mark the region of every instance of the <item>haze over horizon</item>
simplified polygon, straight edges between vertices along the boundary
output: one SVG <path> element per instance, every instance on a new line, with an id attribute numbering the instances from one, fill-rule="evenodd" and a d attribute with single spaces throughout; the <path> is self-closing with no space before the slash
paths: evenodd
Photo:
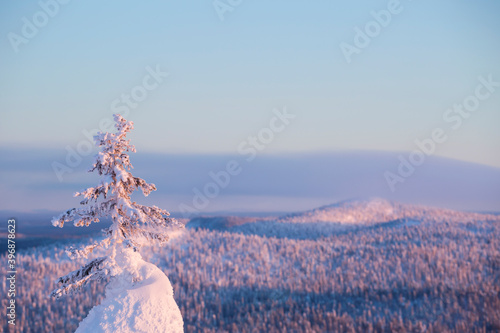
<path id="1" fill-rule="evenodd" d="M 325 153 L 259 155 L 251 162 L 241 155 L 156 154 L 139 152 L 130 155 L 134 175 L 156 184 L 157 190 L 146 199 L 139 193 L 134 194 L 134 200 L 160 206 L 172 212 L 180 212 L 183 208 L 190 207 L 201 213 L 218 211 L 237 212 L 290 212 L 310 209 L 348 199 L 378 197 L 409 204 L 417 204 L 461 210 L 488 211 L 500 211 L 500 169 L 477 164 L 433 156 L 429 156 L 423 165 L 415 167 L 414 172 L 401 183 L 395 184 L 395 192 L 391 191 L 384 176 L 385 171 L 397 173 L 399 153 L 365 151 L 345 152 Z M 56 150 L 40 150 L 24 151 L 0 149 L 0 153 L 7 161 L 0 166 L 1 187 L 0 194 L 4 199 L 0 208 L 27 211 L 37 209 L 60 210 L 78 206 L 79 199 L 71 197 L 73 193 L 97 184 L 99 176 L 87 172 L 94 156 L 89 155 L 70 173 L 64 174 L 62 183 L 58 180 L 51 166 L 51 162 L 64 160 L 64 154 Z M 226 179 L 225 171 L 229 161 L 236 161 L 241 169 L 239 173 Z M 212 191 L 217 191 L 217 196 L 210 197 Z M 193 199 L 198 201 L 198 207 L 194 207 Z M 221 184 L 214 188 L 213 184 Z"/>

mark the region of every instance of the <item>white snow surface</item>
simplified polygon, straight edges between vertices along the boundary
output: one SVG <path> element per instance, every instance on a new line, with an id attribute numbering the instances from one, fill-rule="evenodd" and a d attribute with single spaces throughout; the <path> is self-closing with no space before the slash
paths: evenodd
<path id="1" fill-rule="evenodd" d="M 179 309 L 173 297 L 173 289 L 167 276 L 155 265 L 145 262 L 138 253 L 127 253 L 123 259 L 131 263 L 132 271 L 122 273 L 111 280 L 106 289 L 106 297 L 101 304 L 92 308 L 88 315 L 80 324 L 76 333 L 91 333 L 110 332 L 116 333 L 137 332 L 183 332 L 183 320 Z"/>
<path id="2" fill-rule="evenodd" d="M 445 220 L 465 223 L 470 222 L 486 220 L 498 220 L 498 216 L 468 212 L 462 212 L 445 209 L 398 203 L 379 198 L 373 198 L 366 200 L 349 200 L 303 212 L 292 214 L 281 217 L 276 221 L 283 223 L 305 223 L 330 222 L 345 226 L 368 226 L 402 219 L 407 220 L 419 221 L 426 220 L 441 221 Z"/>

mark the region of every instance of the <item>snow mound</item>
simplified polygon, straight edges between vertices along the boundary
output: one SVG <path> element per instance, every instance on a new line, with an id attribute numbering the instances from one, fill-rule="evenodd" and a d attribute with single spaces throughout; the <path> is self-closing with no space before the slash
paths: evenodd
<path id="1" fill-rule="evenodd" d="M 342 224 L 372 224 L 380 222 L 385 222 L 401 218 L 400 209 L 399 205 L 383 199 L 377 198 L 367 200 L 359 200 L 347 201 L 323 207 L 300 213 L 285 216 L 279 219 L 280 222 L 297 223 L 322 222 L 334 222 Z"/>
<path id="2" fill-rule="evenodd" d="M 179 309 L 173 297 L 173 289 L 167 276 L 156 266 L 139 259 L 137 263 L 135 279 L 118 276 L 111 281 L 106 290 L 106 297 L 101 304 L 93 308 L 88 315 L 80 324 L 76 332 L 85 333 L 114 332 L 118 333 L 135 332 L 183 332 L 183 320 Z"/>
<path id="3" fill-rule="evenodd" d="M 465 223 L 481 221 L 500 221 L 500 216 L 496 216 L 491 214 L 482 214 L 478 213 L 457 211 L 446 209 L 398 203 L 379 198 L 373 198 L 366 200 L 352 200 L 321 207 L 308 211 L 287 215 L 279 218 L 277 221 L 281 223 L 334 223 L 345 226 L 373 226 L 391 222 L 402 223 L 408 225 L 408 221 L 419 222 L 442 222 Z"/>

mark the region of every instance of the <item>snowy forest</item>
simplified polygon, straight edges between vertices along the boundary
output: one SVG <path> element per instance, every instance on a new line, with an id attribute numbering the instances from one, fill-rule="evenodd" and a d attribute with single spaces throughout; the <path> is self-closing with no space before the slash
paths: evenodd
<path id="1" fill-rule="evenodd" d="M 186 332 L 477 332 L 490 332 L 500 329 L 500 217 L 496 215 L 467 213 L 390 203 L 380 200 L 362 202 L 346 202 L 306 212 L 277 218 L 252 219 L 230 218 L 195 218 L 187 222 L 186 229 L 164 246 L 143 247 L 140 252 L 145 259 L 161 268 L 168 277 L 174 289 L 174 297 L 181 311 Z M 81 293 L 57 300 L 50 298 L 47 291 L 54 290 L 56 277 L 81 266 L 83 261 L 69 259 L 65 253 L 68 244 L 75 244 L 73 240 L 57 242 L 55 246 L 42 246 L 21 250 L 18 257 L 18 324 L 13 330 L 2 317 L 1 328 L 6 332 L 72 332 L 93 307 L 103 299 L 104 283 L 89 283 Z M 98 234 L 95 238 L 81 239 L 82 246 L 98 239 Z M 4 295 L 8 286 L 3 279 L 0 288 Z M 348 217 L 357 212 L 354 224 Z M 0 267 L 1 274 L 6 274 L 6 268 Z"/>

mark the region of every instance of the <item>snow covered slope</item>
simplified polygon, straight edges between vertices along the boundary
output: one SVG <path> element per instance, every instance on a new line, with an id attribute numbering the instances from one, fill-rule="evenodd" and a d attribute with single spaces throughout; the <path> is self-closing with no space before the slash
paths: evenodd
<path id="1" fill-rule="evenodd" d="M 169 280 L 165 274 L 154 265 L 139 259 L 137 261 L 135 282 L 132 282 L 132 277 L 118 276 L 111 281 L 106 290 L 106 297 L 101 304 L 93 308 L 88 315 L 80 324 L 76 332 L 81 333 L 97 333 L 104 332 L 108 333 L 157 332 L 183 332 L 183 320 L 179 309 L 173 297 L 173 290 Z"/>
<path id="2" fill-rule="evenodd" d="M 262 236 L 271 237 L 301 239 L 316 239 L 354 230 L 382 227 L 387 228 L 407 226 L 407 227 L 416 226 L 421 224 L 458 223 L 464 224 L 482 221 L 500 221 L 500 216 L 489 214 L 482 214 L 398 203 L 378 198 L 364 200 L 349 200 L 303 212 L 291 214 L 276 218 L 271 217 L 255 219 L 250 219 L 222 217 L 201 217 L 192 219 L 187 225 L 188 228 L 216 230 L 222 230 L 246 234 L 254 234 Z"/>
<path id="3" fill-rule="evenodd" d="M 346 201 L 314 209 L 309 211 L 288 215 L 280 218 L 278 221 L 283 222 L 300 223 L 315 222 L 334 222 L 344 224 L 371 224 L 379 222 L 384 222 L 394 220 L 401 218 L 402 205 L 392 203 L 383 199 L 376 198 L 376 199 L 357 201 Z"/>
<path id="4" fill-rule="evenodd" d="M 434 222 L 460 222 L 464 223 L 476 221 L 493 220 L 499 220 L 498 216 L 487 214 L 482 214 L 414 205 L 402 204 L 379 198 L 375 198 L 367 200 L 354 200 L 346 201 L 314 209 L 309 211 L 287 215 L 280 218 L 276 221 L 283 223 L 308 223 L 329 222 L 347 225 L 371 225 L 400 220 L 410 219 L 411 220 Z"/>

